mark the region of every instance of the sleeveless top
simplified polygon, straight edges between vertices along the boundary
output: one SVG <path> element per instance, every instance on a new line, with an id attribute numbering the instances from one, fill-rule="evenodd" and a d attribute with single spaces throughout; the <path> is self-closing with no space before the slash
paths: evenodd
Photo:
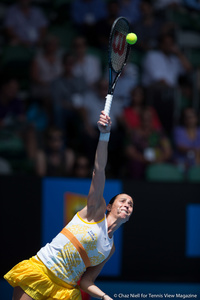
<path id="1" fill-rule="evenodd" d="M 78 251 L 75 247 L 66 236 L 61 233 L 59 233 L 52 241 L 51 243 L 47 243 L 44 247 L 40 249 L 37 255 L 47 268 L 51 271 L 59 278 L 63 280 L 67 283 L 71 285 L 75 286 L 82 275 L 86 269 L 85 265 Z M 106 259 L 110 253 L 113 245 L 113 237 L 109 238 L 107 231 L 107 223 L 106 216 L 98 222 L 91 223 L 84 221 L 80 216 L 78 212 L 69 223 L 66 227 L 76 238 L 82 245 L 88 256 L 92 267 L 98 265 Z"/>

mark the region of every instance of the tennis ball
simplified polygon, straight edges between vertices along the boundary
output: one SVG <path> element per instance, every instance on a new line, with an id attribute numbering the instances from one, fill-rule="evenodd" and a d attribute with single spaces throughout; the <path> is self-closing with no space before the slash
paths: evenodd
<path id="1" fill-rule="evenodd" d="M 136 43 L 137 39 L 137 35 L 134 33 L 129 33 L 126 37 L 127 44 L 128 43 L 132 45 Z"/>

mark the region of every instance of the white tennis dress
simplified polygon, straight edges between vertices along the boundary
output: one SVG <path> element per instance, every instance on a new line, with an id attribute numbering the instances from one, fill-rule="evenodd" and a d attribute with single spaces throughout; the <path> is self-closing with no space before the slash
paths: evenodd
<path id="1" fill-rule="evenodd" d="M 84 263 L 77 249 L 70 241 L 66 236 L 61 233 L 59 233 L 52 241 L 51 243 L 47 243 L 44 247 L 40 249 L 37 255 L 41 261 L 45 264 L 45 266 L 59 278 L 63 280 L 67 283 L 71 285 L 75 286 L 83 273 L 85 272 L 86 268 Z M 67 225 L 66 227 L 76 238 L 80 242 L 84 248 L 90 260 L 91 266 L 97 265 L 104 261 L 108 256 L 112 248 L 113 244 L 113 238 L 109 238 L 107 231 L 107 223 L 106 216 L 98 222 L 93 223 L 85 222 L 80 216 L 78 212 L 73 218 Z"/>

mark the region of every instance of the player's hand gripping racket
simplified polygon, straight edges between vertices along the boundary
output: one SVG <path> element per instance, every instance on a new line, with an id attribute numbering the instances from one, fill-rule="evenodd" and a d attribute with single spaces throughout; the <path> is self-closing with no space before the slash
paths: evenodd
<path id="1" fill-rule="evenodd" d="M 108 56 L 109 72 L 109 82 L 108 93 L 106 97 L 106 101 L 104 109 L 105 113 L 109 116 L 113 97 L 114 90 L 117 82 L 121 74 L 123 68 L 126 64 L 126 62 L 128 58 L 130 50 L 130 46 L 126 41 L 126 37 L 127 35 L 130 31 L 129 23 L 127 19 L 123 17 L 118 17 L 114 22 L 111 29 L 109 40 Z M 114 80 L 113 79 L 113 72 L 116 74 Z"/>

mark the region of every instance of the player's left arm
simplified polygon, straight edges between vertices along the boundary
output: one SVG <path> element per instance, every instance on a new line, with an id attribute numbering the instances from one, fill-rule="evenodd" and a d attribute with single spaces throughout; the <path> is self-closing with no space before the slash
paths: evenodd
<path id="1" fill-rule="evenodd" d="M 100 264 L 94 267 L 89 267 L 83 275 L 80 281 L 80 288 L 87 293 L 93 297 L 101 299 L 103 298 L 105 300 L 111 300 L 112 298 L 104 293 L 101 289 L 97 287 L 94 283 L 97 277 L 100 273 L 102 269 L 106 262 L 110 259 L 113 254 L 115 250 L 115 247 L 113 243 L 113 246 L 109 255 L 107 259 Z"/>

